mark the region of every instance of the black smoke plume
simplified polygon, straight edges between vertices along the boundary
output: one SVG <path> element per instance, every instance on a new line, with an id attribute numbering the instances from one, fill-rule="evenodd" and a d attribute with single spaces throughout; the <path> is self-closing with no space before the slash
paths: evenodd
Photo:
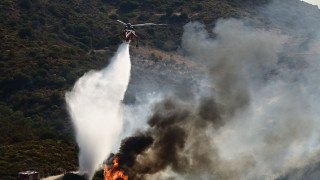
<path id="1" fill-rule="evenodd" d="M 201 171 L 197 172 L 200 167 L 201 170 L 205 169 L 209 173 L 214 165 L 213 159 L 219 160 L 217 155 L 218 151 L 210 141 L 212 141 L 207 130 L 211 128 L 218 130 L 224 123 L 222 116 L 224 116 L 223 106 L 215 102 L 214 98 L 208 97 L 202 97 L 198 104 L 191 105 L 173 97 L 169 97 L 155 105 L 153 112 L 148 121 L 149 129 L 142 131 L 131 137 L 124 139 L 121 144 L 119 152 L 116 156 L 120 158 L 119 163 L 129 176 L 129 179 L 148 179 L 148 175 L 159 173 L 169 167 L 175 172 L 182 174 L 190 174 L 190 172 L 195 172 L 201 174 Z M 214 157 L 208 158 L 209 153 Z M 223 178 L 225 175 L 221 175 Z"/>

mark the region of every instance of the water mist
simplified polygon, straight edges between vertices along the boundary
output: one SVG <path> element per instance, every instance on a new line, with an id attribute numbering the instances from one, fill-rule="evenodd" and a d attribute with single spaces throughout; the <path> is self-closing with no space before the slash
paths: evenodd
<path id="1" fill-rule="evenodd" d="M 123 109 L 121 101 L 123 100 L 129 82 L 130 76 L 131 65 L 129 53 L 129 44 L 123 43 L 118 49 L 108 66 L 100 71 L 91 71 L 83 75 L 75 84 L 71 92 L 66 92 L 66 99 L 68 110 L 74 125 L 76 134 L 76 139 L 80 149 L 79 156 L 79 168 L 80 174 L 86 174 L 90 180 L 96 171 L 100 168 L 103 162 L 107 157 L 111 151 L 122 129 L 123 123 Z"/>

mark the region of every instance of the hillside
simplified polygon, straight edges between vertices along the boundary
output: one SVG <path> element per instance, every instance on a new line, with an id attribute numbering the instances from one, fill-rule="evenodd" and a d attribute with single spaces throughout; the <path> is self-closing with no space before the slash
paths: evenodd
<path id="1" fill-rule="evenodd" d="M 38 170 L 45 175 L 55 174 L 76 169 L 78 149 L 74 139 L 72 125 L 66 110 L 64 98 L 65 92 L 71 89 L 76 80 L 86 72 L 92 69 L 100 69 L 106 66 L 110 58 L 118 47 L 119 40 L 116 36 L 123 27 L 114 20 L 120 19 L 125 22 L 137 23 L 150 22 L 168 24 L 164 27 L 155 27 L 137 28 L 136 30 L 141 39 L 141 48 L 131 48 L 132 60 L 132 77 L 126 97 L 125 103 L 134 103 L 136 92 L 145 91 L 143 84 L 149 84 L 147 91 L 155 91 L 159 88 L 168 89 L 178 89 L 181 85 L 195 82 L 196 77 L 202 76 L 202 67 L 195 62 L 184 58 L 177 52 L 181 42 L 181 36 L 183 32 L 183 25 L 190 21 L 199 21 L 205 24 L 208 29 L 212 29 L 219 18 L 242 18 L 260 28 L 273 29 L 279 29 L 299 38 L 298 44 L 287 49 L 300 47 L 303 53 L 303 42 L 307 47 L 309 40 L 314 36 L 311 30 L 308 37 L 302 36 L 297 31 L 291 32 L 283 28 L 287 21 L 276 17 L 255 16 L 258 10 L 254 7 L 264 6 L 269 0 L 260 1 L 250 0 L 176 0 L 172 1 L 160 0 L 148 0 L 116 1 L 100 0 L 85 1 L 79 0 L 59 0 L 55 1 L 39 0 L 1 0 L 0 5 L 0 131 L 0 168 L 0 177 L 13 180 L 19 171 L 34 169 Z M 318 10 L 309 11 L 315 18 L 320 17 Z M 300 3 L 303 8 L 311 7 L 297 0 L 291 3 Z M 298 21 L 297 26 L 303 26 L 304 21 Z M 184 98 L 189 95 L 179 94 Z M 282 9 L 274 9 L 279 13 Z"/>

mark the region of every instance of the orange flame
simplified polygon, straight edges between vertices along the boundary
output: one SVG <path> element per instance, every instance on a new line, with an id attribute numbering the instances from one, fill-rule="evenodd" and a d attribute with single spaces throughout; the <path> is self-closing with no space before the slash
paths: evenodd
<path id="1" fill-rule="evenodd" d="M 104 166 L 104 180 L 117 180 L 121 179 L 124 180 L 128 180 L 128 176 L 124 175 L 124 170 L 120 169 L 119 164 L 119 158 L 118 156 L 114 158 L 113 162 L 113 166 L 108 170 L 108 167 L 105 163 Z"/>

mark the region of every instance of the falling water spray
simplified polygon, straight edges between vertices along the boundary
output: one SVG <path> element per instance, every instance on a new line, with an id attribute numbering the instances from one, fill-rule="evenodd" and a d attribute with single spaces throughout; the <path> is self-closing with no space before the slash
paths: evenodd
<path id="1" fill-rule="evenodd" d="M 79 156 L 79 168 L 80 174 L 86 174 L 90 180 L 93 176 L 96 170 L 98 170 L 111 151 L 122 129 L 123 123 L 123 109 L 121 101 L 123 100 L 129 82 L 131 65 L 129 53 L 129 43 L 122 43 L 108 66 L 100 71 L 91 71 L 83 75 L 75 84 L 71 92 L 66 92 L 66 99 L 68 110 L 74 125 L 76 134 L 76 139 L 80 149 Z"/>

